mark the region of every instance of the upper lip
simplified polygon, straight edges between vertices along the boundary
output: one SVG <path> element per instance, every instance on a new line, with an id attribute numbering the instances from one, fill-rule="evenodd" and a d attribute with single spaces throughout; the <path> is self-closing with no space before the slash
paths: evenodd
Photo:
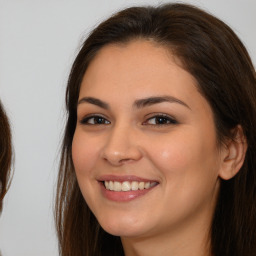
<path id="1" fill-rule="evenodd" d="M 147 182 L 155 182 L 160 183 L 157 180 L 153 179 L 149 179 L 140 177 L 133 175 L 126 175 L 122 176 L 112 175 L 101 175 L 97 180 L 101 182 L 106 181 L 120 181 L 118 182 L 130 181 Z"/>

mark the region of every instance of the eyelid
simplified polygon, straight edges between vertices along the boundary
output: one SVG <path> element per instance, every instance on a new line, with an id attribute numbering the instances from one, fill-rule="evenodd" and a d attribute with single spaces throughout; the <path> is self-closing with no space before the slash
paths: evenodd
<path id="1" fill-rule="evenodd" d="M 153 113 L 146 115 L 146 117 L 150 115 L 151 116 L 147 118 L 146 121 L 143 122 L 143 124 L 147 125 L 158 126 L 169 125 L 173 125 L 178 124 L 178 123 L 177 119 L 172 116 L 168 115 L 169 114 L 159 113 Z M 170 123 L 162 124 L 152 124 L 146 123 L 150 120 L 155 118 L 162 118 L 166 119 L 171 122 Z"/>
<path id="2" fill-rule="evenodd" d="M 79 118 L 79 123 L 83 125 L 107 125 L 111 123 L 108 119 L 108 118 L 101 114 L 92 113 L 94 114 L 90 114 L 83 116 L 80 120 Z M 107 124 L 103 123 L 105 124 L 91 124 L 86 122 L 92 118 L 101 118 L 108 122 Z"/>

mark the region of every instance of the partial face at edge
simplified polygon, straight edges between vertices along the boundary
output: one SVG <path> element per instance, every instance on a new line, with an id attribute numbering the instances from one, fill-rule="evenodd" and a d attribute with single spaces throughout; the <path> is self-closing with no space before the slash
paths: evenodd
<path id="1" fill-rule="evenodd" d="M 212 110 L 204 97 L 198 92 L 195 79 L 172 59 L 165 48 L 153 44 L 144 40 L 131 42 L 125 46 L 117 45 L 104 46 L 90 64 L 82 81 L 77 112 L 77 123 L 72 146 L 72 156 L 79 185 L 82 193 L 88 205 L 104 229 L 111 234 L 128 237 L 136 237 L 151 236 L 175 232 L 185 225 L 190 226 L 200 222 L 203 227 L 209 226 L 214 208 L 219 186 L 218 176 L 221 165 L 220 151 L 217 146 L 217 142 Z M 108 189 L 103 185 L 104 181 L 108 181 Z M 130 191 L 117 191 L 121 189 Z"/>

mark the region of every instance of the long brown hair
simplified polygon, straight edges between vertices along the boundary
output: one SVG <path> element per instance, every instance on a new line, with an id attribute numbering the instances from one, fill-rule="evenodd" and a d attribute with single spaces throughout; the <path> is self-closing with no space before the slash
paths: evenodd
<path id="1" fill-rule="evenodd" d="M 256 255 L 256 134 L 256 80 L 254 67 L 244 46 L 232 30 L 224 23 L 215 17 L 195 7 L 184 4 L 167 4 L 159 7 L 134 7 L 126 9 L 114 15 L 102 23 L 91 33 L 82 46 L 73 64 L 68 82 L 66 94 L 66 104 L 68 116 L 62 150 L 56 200 L 56 224 L 58 233 L 60 253 L 63 256 L 123 255 L 120 239 L 106 233 L 101 227 L 87 205 L 79 189 L 75 174 L 71 153 L 71 147 L 77 119 L 77 104 L 81 82 L 87 68 L 90 62 L 101 48 L 108 44 L 119 43 L 126 43 L 134 39 L 152 40 L 160 45 L 169 48 L 172 53 L 180 59 L 184 68 L 195 77 L 198 83 L 198 89 L 207 100 L 213 110 L 217 135 L 220 143 L 227 138 L 232 138 L 231 130 L 240 123 L 248 142 L 248 148 L 243 166 L 237 175 L 232 179 L 227 181 L 221 180 L 220 192 L 211 228 L 211 246 L 212 254 L 216 256 L 227 256 Z"/>
<path id="2" fill-rule="evenodd" d="M 2 209 L 3 199 L 8 189 L 10 177 L 10 173 L 12 156 L 11 135 L 10 128 L 7 116 L 5 112 L 1 103 L 0 101 L 0 213 Z"/>

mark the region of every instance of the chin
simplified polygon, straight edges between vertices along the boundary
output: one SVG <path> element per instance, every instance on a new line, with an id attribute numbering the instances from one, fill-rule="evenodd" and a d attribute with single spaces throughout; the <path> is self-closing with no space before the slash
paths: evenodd
<path id="1" fill-rule="evenodd" d="M 111 220 L 105 220 L 107 219 L 101 220 L 99 220 L 99 223 L 104 230 L 108 233 L 115 236 L 126 237 L 136 237 L 142 235 L 144 229 L 142 223 L 141 224 L 141 220 L 139 224 L 138 221 L 131 220 L 131 218 L 125 218 L 119 219 L 115 217 L 112 217 Z"/>

